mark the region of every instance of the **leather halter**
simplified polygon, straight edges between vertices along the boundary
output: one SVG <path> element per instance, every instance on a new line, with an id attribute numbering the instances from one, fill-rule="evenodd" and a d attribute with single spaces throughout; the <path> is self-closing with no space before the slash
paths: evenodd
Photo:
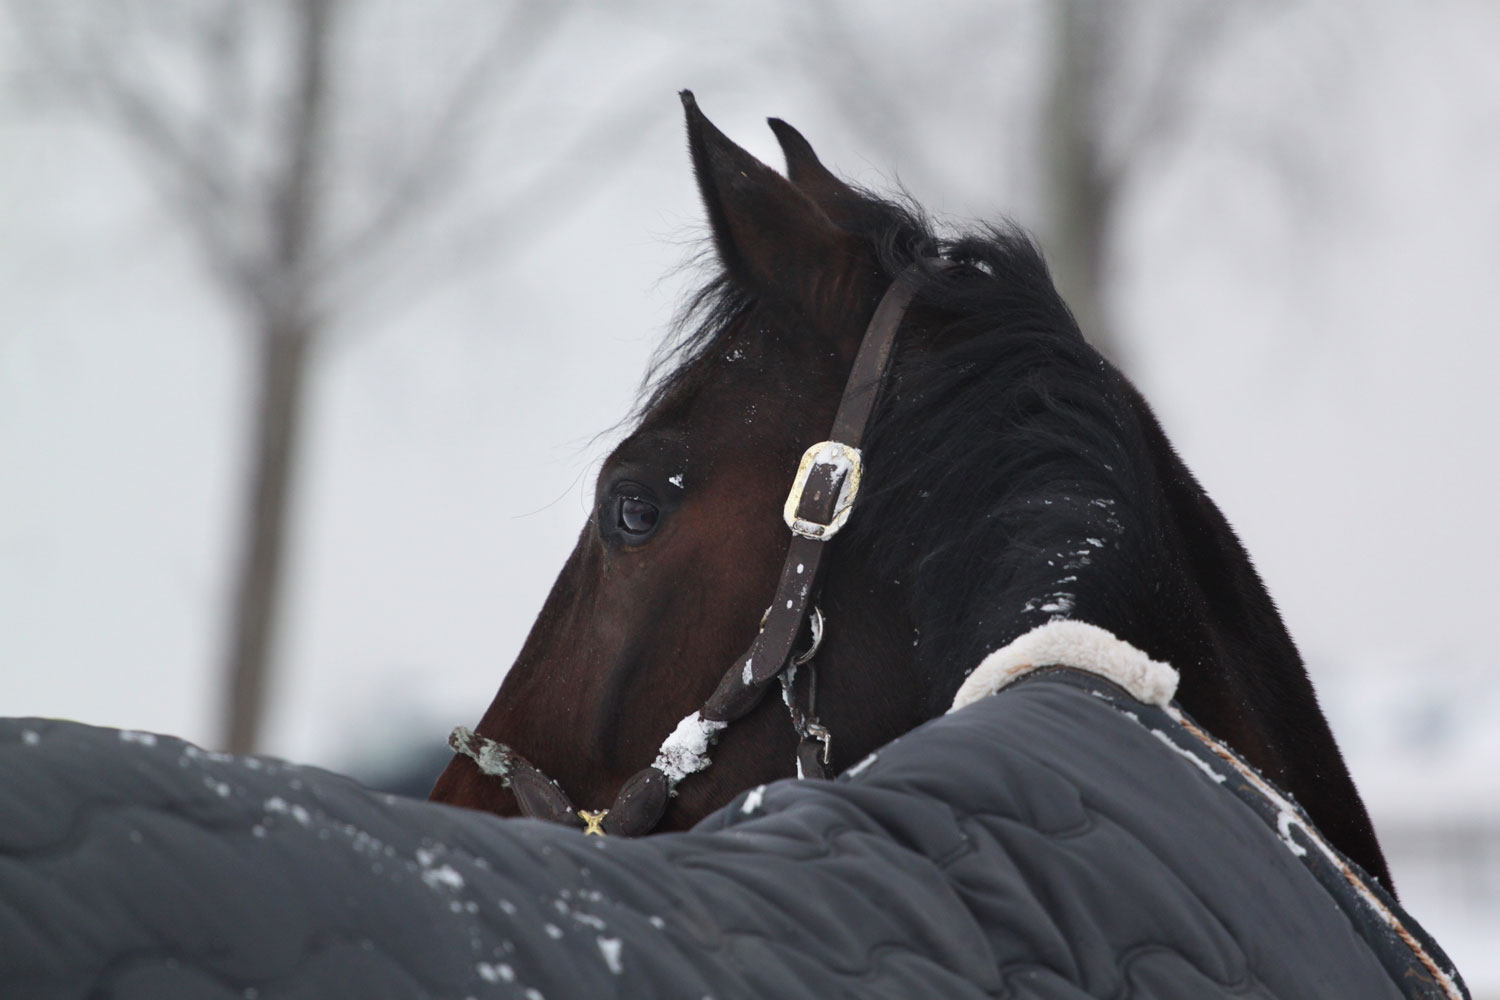
<path id="1" fill-rule="evenodd" d="M 890 364 L 895 335 L 916 292 L 923 267 L 947 269 L 951 262 L 931 259 L 914 263 L 897 276 L 882 297 L 865 331 L 827 440 L 809 447 L 802 458 L 782 513 L 792 535 L 773 601 L 750 648 L 725 672 L 715 691 L 698 711 L 685 718 L 663 744 L 655 762 L 626 780 L 609 810 L 578 810 L 561 787 L 509 746 L 459 726 L 449 736 L 449 746 L 513 790 L 523 815 L 584 829 L 584 833 L 638 836 L 655 828 L 680 780 L 709 766 L 708 750 L 723 729 L 755 708 L 778 677 L 799 739 L 798 777 L 824 777 L 832 737 L 815 716 L 815 680 L 809 663 L 822 637 L 822 617 L 815 604 L 821 586 L 826 542 L 845 525 L 857 496 L 862 474 L 860 447 Z M 798 666 L 809 664 L 807 698 L 799 697 L 794 681 Z M 799 654 L 794 647 L 806 624 L 812 627 L 812 648 Z"/>

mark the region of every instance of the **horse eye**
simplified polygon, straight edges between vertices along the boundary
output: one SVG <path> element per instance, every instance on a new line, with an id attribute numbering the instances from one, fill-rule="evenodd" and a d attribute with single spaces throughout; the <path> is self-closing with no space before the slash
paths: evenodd
<path id="1" fill-rule="evenodd" d="M 620 498 L 618 509 L 618 527 L 625 534 L 641 540 L 653 532 L 658 522 L 660 514 L 659 509 L 650 502 L 634 497 L 627 496 Z"/>

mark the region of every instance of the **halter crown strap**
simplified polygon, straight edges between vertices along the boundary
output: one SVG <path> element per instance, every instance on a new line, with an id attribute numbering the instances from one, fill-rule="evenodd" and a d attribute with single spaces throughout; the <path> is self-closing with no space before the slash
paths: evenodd
<path id="1" fill-rule="evenodd" d="M 786 668 L 793 654 L 793 646 L 821 585 L 825 543 L 843 524 L 838 520 L 840 499 L 851 479 L 862 474 L 859 448 L 868 429 L 891 358 L 895 336 L 916 292 L 924 266 L 951 267 L 948 261 L 933 259 L 911 264 L 897 276 L 876 307 L 857 354 L 832 426 L 830 440 L 809 447 L 789 500 L 798 522 L 834 527 L 819 533 L 797 531 L 795 524 L 773 603 L 763 627 L 749 649 L 726 674 L 702 710 L 705 717 L 728 721 L 742 717 L 762 698 L 768 682 Z"/>
<path id="2" fill-rule="evenodd" d="M 515 794 L 524 815 L 587 828 L 584 832 L 631 836 L 648 833 L 659 821 L 678 782 L 710 765 L 708 750 L 724 727 L 751 711 L 765 695 L 769 682 L 786 672 L 786 698 L 801 740 L 798 752 L 799 774 L 821 777 L 828 758 L 828 731 L 817 723 L 811 705 L 813 680 L 809 674 L 807 705 L 800 704 L 793 682 L 795 645 L 821 588 L 825 544 L 846 522 L 858 492 L 863 469 L 859 446 L 867 432 L 892 355 L 895 335 L 917 291 L 924 269 L 950 269 L 950 261 L 933 258 L 911 264 L 892 281 L 877 306 L 858 349 L 828 440 L 814 445 L 804 454 L 783 512 L 792 534 L 772 605 L 754 642 L 728 670 L 701 709 L 684 719 L 665 741 L 655 762 L 625 781 L 612 807 L 602 813 L 577 810 L 562 788 L 509 747 L 458 726 L 448 740 L 455 751 L 473 760 L 483 773 L 499 777 Z"/>

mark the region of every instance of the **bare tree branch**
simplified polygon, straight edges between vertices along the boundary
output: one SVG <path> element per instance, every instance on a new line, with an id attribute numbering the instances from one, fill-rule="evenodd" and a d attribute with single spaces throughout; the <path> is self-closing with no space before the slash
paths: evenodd
<path id="1" fill-rule="evenodd" d="M 289 96 L 284 116 L 285 129 L 279 144 L 286 159 L 271 193 L 270 214 L 275 230 L 272 253 L 277 279 L 283 286 L 270 298 L 273 305 L 279 304 L 299 313 L 304 296 L 305 264 L 314 243 L 320 214 L 313 193 L 325 153 L 329 125 L 328 70 L 333 0 L 301 0 L 293 5 L 296 88 Z"/>
<path id="2" fill-rule="evenodd" d="M 237 295 L 254 300 L 264 279 L 254 246 L 246 246 L 238 235 L 243 232 L 242 208 L 234 196 L 233 178 L 224 161 L 213 154 L 211 145 L 190 140 L 190 126 L 178 126 L 166 115 L 171 103 L 151 85 L 145 72 L 126 73 L 120 65 L 119 46 L 109 44 L 101 35 L 96 24 L 86 24 L 80 28 L 80 55 L 60 64 L 58 78 L 82 102 L 103 112 L 114 123 L 115 131 L 136 149 L 145 170 L 154 178 L 166 204 L 198 239 L 212 270 Z"/>
<path id="3" fill-rule="evenodd" d="M 355 268 L 382 244 L 398 239 L 402 231 L 451 185 L 453 172 L 462 169 L 468 158 L 458 149 L 467 128 L 484 104 L 530 64 L 521 54 L 521 49 L 540 47 L 560 26 L 567 8 L 559 4 L 518 4 L 440 105 L 440 110 L 426 134 L 404 145 L 415 152 L 384 193 L 380 206 L 349 237 L 323 255 L 321 280 L 338 281 L 344 272 Z"/>
<path id="4" fill-rule="evenodd" d="M 794 8 L 801 16 L 796 32 L 809 50 L 816 53 L 820 85 L 855 129 L 885 150 L 887 157 L 903 155 L 908 179 L 915 172 L 919 186 L 928 183 L 936 173 L 926 158 L 915 154 L 924 148 L 915 122 L 917 112 L 904 100 L 905 89 L 891 84 L 856 40 L 861 36 L 848 22 L 840 5 L 832 0 L 814 0 Z"/>
<path id="5" fill-rule="evenodd" d="M 612 109 L 608 124 L 601 128 L 591 121 L 578 131 L 570 145 L 533 173 L 529 181 L 511 191 L 502 203 L 482 210 L 447 233 L 440 251 L 434 246 L 419 261 L 398 263 L 391 253 L 367 253 L 360 266 L 321 283 L 316 315 L 342 331 L 357 327 L 363 318 L 376 311 L 386 318 L 414 299 L 417 290 L 443 280 L 450 281 L 481 263 L 490 267 L 531 246 L 525 235 L 544 232 L 556 215 L 558 204 L 568 197 L 573 212 L 585 204 L 578 196 L 579 191 L 598 193 L 599 185 L 592 183 L 649 136 L 649 126 L 664 119 L 657 87 L 637 80 L 621 90 L 639 95 L 633 107 Z"/>
<path id="6" fill-rule="evenodd" d="M 1100 170 L 1113 188 L 1128 182 L 1127 173 L 1147 159 L 1144 154 L 1179 137 L 1189 121 L 1194 104 L 1201 100 L 1206 73 L 1221 55 L 1225 39 L 1232 33 L 1237 6 L 1229 2 L 1210 5 L 1179 3 L 1168 14 L 1167 39 L 1162 52 L 1152 54 L 1150 70 L 1144 74 L 1143 93 L 1127 101 L 1111 100 L 1101 87 L 1097 92 L 1099 101 L 1109 104 L 1095 109 L 1100 118 L 1111 116 L 1117 126 L 1113 142 L 1101 144 Z M 1123 7 L 1111 7 L 1107 15 L 1112 21 L 1107 35 L 1118 38 L 1129 11 Z M 1118 57 L 1111 76 L 1119 77 Z M 1136 109 L 1131 121 L 1130 108 Z"/>

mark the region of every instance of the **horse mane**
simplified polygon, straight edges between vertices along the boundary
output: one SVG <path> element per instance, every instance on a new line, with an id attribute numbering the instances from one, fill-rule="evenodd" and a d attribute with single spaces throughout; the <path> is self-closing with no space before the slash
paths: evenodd
<path id="1" fill-rule="evenodd" d="M 955 273 L 930 272 L 918 294 L 923 304 L 945 318 L 929 351 L 908 351 L 886 391 L 868 442 L 867 478 L 873 483 L 850 537 L 874 554 L 876 573 L 903 581 L 912 617 L 921 628 L 919 662 L 927 676 L 944 680 L 931 688 L 931 711 L 943 711 L 957 684 L 985 655 L 1051 618 L 1082 618 L 1156 653 L 1161 646 L 1133 633 L 1140 583 L 1162 541 L 1158 518 L 1142 503 L 1155 495 L 1150 437 L 1140 419 L 1145 407 L 1122 376 L 1088 345 L 1059 295 L 1037 245 L 1019 228 L 1006 225 L 963 236 L 943 246 L 944 256 L 964 266 Z"/>
<path id="2" fill-rule="evenodd" d="M 1042 255 L 1032 238 L 1013 223 L 941 236 L 917 205 L 865 196 L 866 211 L 840 224 L 873 244 L 882 270 L 890 278 L 928 258 L 943 257 L 959 268 L 923 268 L 918 299 L 924 311 L 942 319 L 919 346 L 898 339 L 898 357 L 868 438 L 866 488 L 848 533 L 852 543 L 872 553 L 874 572 L 902 582 L 920 635 L 919 658 L 926 676 L 943 679 L 931 691 L 933 713 L 942 711 L 966 671 L 989 652 L 1050 617 L 1082 617 L 1135 641 L 1128 627 L 1136 597 L 1070 589 L 1080 567 L 1099 560 L 1146 566 L 1161 535 L 1126 508 L 1132 498 L 1151 496 L 1151 466 L 1140 461 L 1153 437 L 1135 416 L 1144 403 L 1119 373 L 1087 344 L 1054 285 Z M 755 299 L 720 270 L 689 300 L 649 371 L 637 418 L 693 391 L 711 367 L 713 356 L 730 350 Z M 985 602 L 1017 587 L 1034 600 L 1006 609 Z"/>

